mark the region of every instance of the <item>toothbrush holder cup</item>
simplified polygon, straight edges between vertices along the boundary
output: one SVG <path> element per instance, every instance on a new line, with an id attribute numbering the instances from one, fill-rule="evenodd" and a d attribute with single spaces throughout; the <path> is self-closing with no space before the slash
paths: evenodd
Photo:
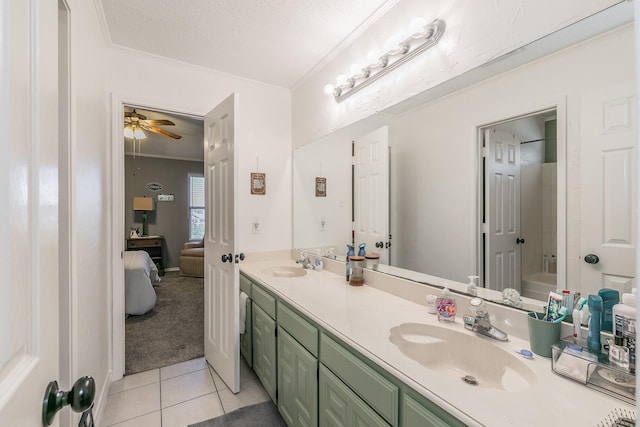
<path id="1" fill-rule="evenodd" d="M 528 326 L 531 351 L 536 354 L 549 359 L 552 355 L 552 345 L 560 341 L 561 331 L 561 322 L 556 323 L 543 320 L 544 314 L 529 312 L 528 315 Z"/>

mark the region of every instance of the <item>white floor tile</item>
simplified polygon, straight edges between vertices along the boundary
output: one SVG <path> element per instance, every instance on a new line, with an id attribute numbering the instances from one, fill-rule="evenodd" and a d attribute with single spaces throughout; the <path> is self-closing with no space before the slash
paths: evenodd
<path id="1" fill-rule="evenodd" d="M 125 421 L 121 423 L 114 424 L 108 427 L 162 427 L 161 411 L 158 411 L 138 417 Z"/>
<path id="2" fill-rule="evenodd" d="M 161 399 L 162 409 L 200 396 L 212 393 L 216 391 L 215 386 L 208 369 L 204 369 L 193 372 L 187 374 L 161 381 Z"/>
<path id="3" fill-rule="evenodd" d="M 112 384 L 109 391 L 109 394 L 117 393 L 150 384 L 159 382 L 160 380 L 158 369 L 148 371 L 126 376 Z"/>
<path id="4" fill-rule="evenodd" d="M 160 410 L 160 382 L 109 395 L 104 415 L 104 425 L 108 426 L 120 422 Z"/>
<path id="5" fill-rule="evenodd" d="M 211 365 L 207 365 L 210 373 L 213 378 L 215 386 L 218 391 L 228 388 L 226 384 L 217 373 L 213 368 Z"/>
<path id="6" fill-rule="evenodd" d="M 234 394 L 227 388 L 219 391 L 219 393 L 225 413 L 227 413 L 239 408 L 263 402 L 269 400 L 270 398 L 268 394 L 260 382 L 246 381 L 241 384 L 240 392 L 238 394 Z"/>
<path id="7" fill-rule="evenodd" d="M 207 365 L 207 364 L 204 358 L 200 358 L 164 367 L 160 369 L 160 376 L 162 380 L 163 380 L 179 376 L 185 374 L 204 369 Z"/>
<path id="8" fill-rule="evenodd" d="M 216 392 L 203 396 L 166 408 L 162 409 L 162 427 L 186 427 L 191 424 L 210 419 L 224 414 L 218 395 Z"/>

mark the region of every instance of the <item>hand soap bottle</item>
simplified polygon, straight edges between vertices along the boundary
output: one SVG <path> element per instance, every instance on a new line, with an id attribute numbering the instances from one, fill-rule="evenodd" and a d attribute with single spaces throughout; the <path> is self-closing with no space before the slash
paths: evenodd
<path id="1" fill-rule="evenodd" d="M 468 286 L 467 289 L 467 293 L 472 296 L 477 296 L 477 285 L 475 281 L 475 280 L 479 278 L 479 276 L 467 276 L 469 280 Z"/>
<path id="2" fill-rule="evenodd" d="M 456 302 L 453 296 L 447 287 L 443 288 L 442 297 L 437 298 L 436 303 L 436 308 L 437 312 L 438 320 L 444 322 L 451 322 L 455 321 L 456 311 Z"/>

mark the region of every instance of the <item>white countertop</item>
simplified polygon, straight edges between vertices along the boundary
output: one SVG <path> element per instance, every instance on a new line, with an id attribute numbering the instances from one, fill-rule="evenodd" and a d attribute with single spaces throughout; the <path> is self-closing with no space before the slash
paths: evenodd
<path id="1" fill-rule="evenodd" d="M 370 286 L 353 287 L 348 285 L 343 276 L 326 271 L 309 271 L 304 277 L 278 278 L 271 275 L 271 268 L 279 266 L 297 266 L 293 260 L 282 258 L 266 261 L 245 261 L 239 268 L 266 288 L 414 389 L 468 425 L 485 426 L 540 426 L 544 425 L 595 426 L 605 419 L 614 409 L 619 408 L 635 413 L 635 407 L 624 402 L 557 375 L 551 371 L 551 360 L 537 356 L 529 360 L 520 357 L 514 350 L 530 347 L 528 342 L 510 334 L 509 342 L 501 342 L 477 335 L 465 329 L 462 322 L 462 307 L 458 308 L 459 315 L 453 324 L 439 323 L 435 315 L 428 314 L 425 306 L 391 294 Z M 403 323 L 418 323 L 441 326 L 468 335 L 469 340 L 489 340 L 493 345 L 503 348 L 528 365 L 538 378 L 538 383 L 518 392 L 480 386 L 470 386 L 461 381 L 461 376 L 429 370 L 404 354 L 389 339 L 390 329 Z"/>

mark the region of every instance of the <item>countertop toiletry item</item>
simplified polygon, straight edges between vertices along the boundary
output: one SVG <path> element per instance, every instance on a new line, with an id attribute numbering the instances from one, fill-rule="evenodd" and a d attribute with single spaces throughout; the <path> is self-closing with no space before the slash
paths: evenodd
<path id="1" fill-rule="evenodd" d="M 560 315 L 560 309 L 563 304 L 563 299 L 562 295 L 552 291 L 550 291 L 548 299 L 547 310 L 546 315 L 544 320 L 552 322 L 556 320 Z"/>
<path id="2" fill-rule="evenodd" d="M 469 280 L 468 286 L 467 289 L 467 293 L 473 296 L 477 296 L 477 286 L 476 281 L 479 277 L 480 276 L 476 276 L 470 275 L 472 276 L 467 276 Z"/>
<path id="3" fill-rule="evenodd" d="M 603 299 L 598 295 L 589 295 L 588 300 L 588 304 L 590 316 L 587 342 L 588 344 L 588 348 L 592 351 L 597 352 L 601 351 L 601 342 L 600 338 L 602 313 L 603 309 Z"/>
<path id="4" fill-rule="evenodd" d="M 573 327 L 573 334 L 574 338 L 578 339 L 582 338 L 581 334 L 582 314 L 582 310 L 587 301 L 587 299 L 580 297 L 574 308 L 572 313 Z"/>
<path id="5" fill-rule="evenodd" d="M 354 246 L 352 245 L 347 244 L 346 265 L 346 273 L 345 278 L 346 276 L 346 281 L 349 282 L 350 278 L 351 271 L 350 262 L 350 257 L 355 255 L 354 250 Z"/>
<path id="6" fill-rule="evenodd" d="M 436 305 L 437 296 L 432 294 L 426 296 L 427 305 L 427 309 L 428 313 L 433 314 L 437 314 Z"/>
<path id="7" fill-rule="evenodd" d="M 442 292 L 442 296 L 436 299 L 436 306 L 438 318 L 439 321 L 450 322 L 455 321 L 456 311 L 456 302 L 453 296 L 447 287 L 445 287 Z"/>
<path id="8" fill-rule="evenodd" d="M 378 270 L 379 260 L 379 254 L 373 253 L 367 253 L 369 254 L 365 254 L 365 262 L 366 268 L 368 268 L 372 270 Z"/>
<path id="9" fill-rule="evenodd" d="M 542 272 L 544 273 L 548 273 L 549 271 L 549 259 L 547 255 L 545 253 L 543 256 Z"/>
<path id="10" fill-rule="evenodd" d="M 551 256 L 548 260 L 548 273 L 552 274 L 556 274 L 557 272 L 557 266 L 556 259 L 555 255 L 551 255 Z"/>
<path id="11" fill-rule="evenodd" d="M 563 289 L 561 293 L 563 298 L 563 302 L 562 303 L 563 307 L 567 307 L 568 310 L 572 310 L 574 301 L 573 298 L 573 293 L 567 289 Z"/>
<path id="12" fill-rule="evenodd" d="M 522 349 L 516 349 L 515 352 L 519 354 L 523 357 L 527 359 L 533 359 L 533 354 L 530 350 Z"/>
<path id="13" fill-rule="evenodd" d="M 354 286 L 362 286 L 364 283 L 364 277 L 363 273 L 364 263 L 364 256 L 352 256 L 349 258 L 350 270 L 349 285 Z"/>
<path id="14" fill-rule="evenodd" d="M 598 295 L 602 298 L 603 302 L 603 308 L 601 322 L 601 327 L 603 331 L 613 332 L 613 321 L 612 310 L 613 306 L 617 304 L 620 300 L 618 291 L 614 289 L 607 288 L 603 288 L 598 291 Z"/>
<path id="15" fill-rule="evenodd" d="M 612 310 L 614 327 L 614 344 L 628 350 L 628 366 L 631 372 L 635 372 L 635 364 L 636 356 L 635 351 L 636 329 L 637 310 L 636 303 L 636 295 L 632 293 L 623 293 L 621 303 L 615 305 Z"/>
<path id="16" fill-rule="evenodd" d="M 555 320 L 552 322 L 558 323 L 562 322 L 565 318 L 569 310 L 568 308 L 563 306 L 563 307 L 560 308 L 559 313 L 560 316 Z"/>
<path id="17" fill-rule="evenodd" d="M 362 243 L 357 247 L 359 247 L 358 256 L 365 256 L 366 252 L 365 245 L 366 247 L 366 243 Z"/>
<path id="18" fill-rule="evenodd" d="M 321 271 L 323 268 L 323 262 L 320 249 L 316 249 L 315 252 L 315 257 L 313 267 L 314 265 L 314 270 Z"/>

